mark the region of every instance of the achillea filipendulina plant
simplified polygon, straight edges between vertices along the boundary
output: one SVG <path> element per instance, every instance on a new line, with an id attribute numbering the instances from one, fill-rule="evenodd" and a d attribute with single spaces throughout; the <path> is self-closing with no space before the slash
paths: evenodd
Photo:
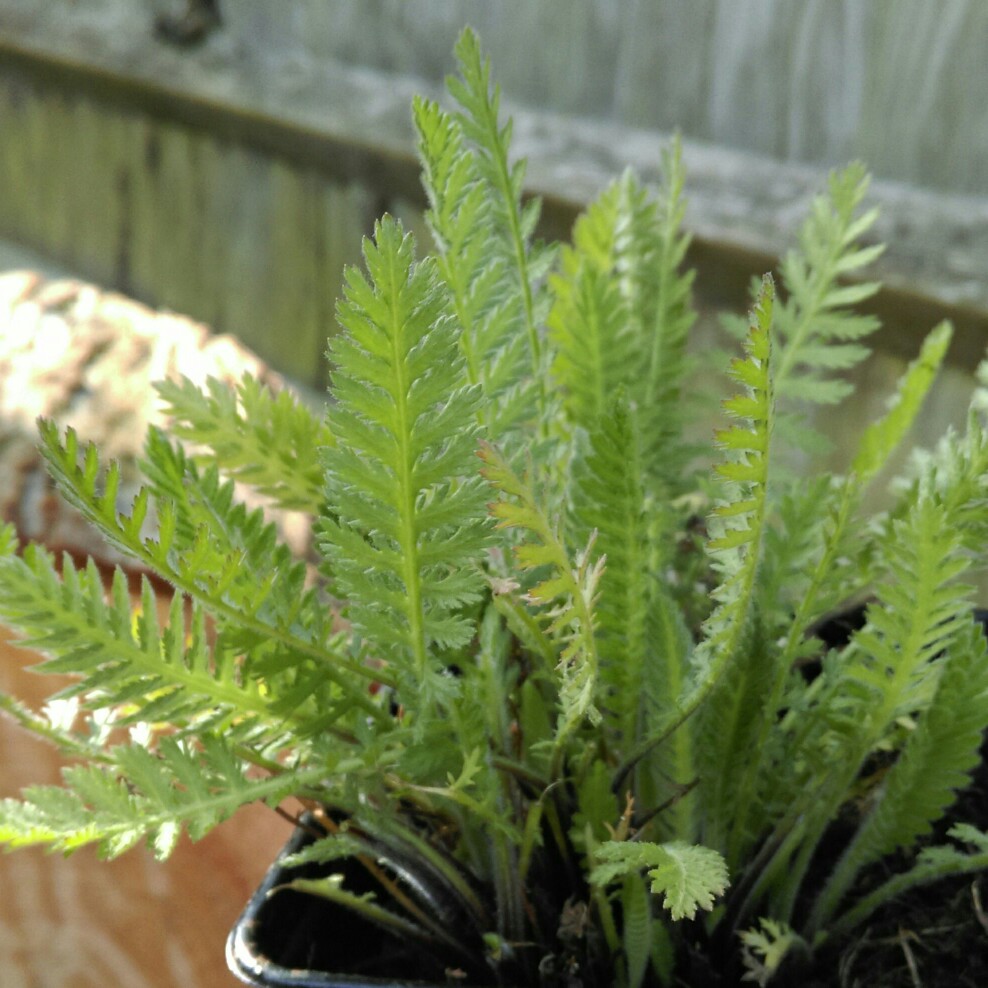
<path id="1" fill-rule="evenodd" d="M 886 511 L 864 515 L 861 498 L 907 435 L 951 340 L 949 324 L 933 329 L 880 419 L 864 429 L 845 475 L 788 469 L 791 454 L 819 448 L 801 413 L 848 397 L 843 372 L 865 359 L 876 320 L 853 311 L 877 286 L 852 280 L 880 251 L 860 243 L 875 214 L 860 211 L 868 180 L 858 165 L 833 175 L 780 268 L 781 296 L 768 275 L 755 287 L 751 319 L 730 324 L 741 338 L 719 429 L 707 450 L 684 438 L 694 362 L 686 346 L 694 319 L 684 258 L 682 162 L 674 143 L 658 197 L 625 173 L 579 219 L 567 246 L 534 241 L 540 203 L 522 199 L 524 163 L 510 160 L 510 136 L 475 35 L 461 36 L 451 112 L 423 99 L 414 106 L 433 243 L 424 247 L 386 215 L 364 246 L 364 266 L 349 269 L 330 347 L 332 397 L 324 417 L 245 380 L 238 395 L 171 382 L 159 386 L 176 426 L 147 436 L 144 489 L 128 512 L 118 511 L 116 468 L 43 421 L 41 446 L 62 492 L 114 544 L 176 588 L 170 619 L 162 627 L 148 582 L 136 618 L 121 574 L 107 596 L 99 573 L 0 536 L 0 617 L 47 657 L 37 669 L 76 677 L 58 699 L 79 709 L 71 724 L 3 697 L 5 711 L 72 756 L 61 787 L 35 787 L 1 804 L 0 838 L 12 847 L 43 843 L 66 853 L 92 841 L 112 857 L 145 840 L 165 858 L 184 829 L 197 839 L 248 801 L 316 808 L 328 831 L 302 855 L 324 863 L 326 877 L 298 883 L 424 945 L 479 985 L 670 985 L 706 952 L 708 965 L 768 983 L 784 955 L 813 952 L 906 888 L 988 865 L 988 834 L 958 823 L 946 844 L 921 844 L 969 781 L 988 719 L 988 658 L 967 582 L 984 564 L 988 533 L 985 392 L 976 394 L 967 428 L 913 464 Z M 278 541 L 261 513 L 236 503 L 234 479 L 318 520 L 318 581 Z M 869 598 L 862 628 L 828 651 L 812 632 L 835 607 Z M 449 904 L 457 923 L 437 921 L 388 858 L 409 860 Z M 381 892 L 368 899 L 339 882 L 334 861 L 371 855 Z M 872 866 L 896 852 L 914 854 L 905 871 L 875 880 Z M 844 845 L 820 856 L 839 818 Z M 189 456 L 179 441 L 203 443 L 213 455 Z M 822 656 L 817 676 L 799 672 L 810 656 Z"/>

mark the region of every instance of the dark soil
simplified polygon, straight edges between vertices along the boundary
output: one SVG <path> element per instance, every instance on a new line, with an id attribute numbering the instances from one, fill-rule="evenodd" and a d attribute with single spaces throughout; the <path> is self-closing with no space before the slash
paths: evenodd
<path id="1" fill-rule="evenodd" d="M 821 980 L 815 984 L 802 982 L 802 988 L 960 988 L 986 988 L 988 984 L 988 880 L 983 876 L 962 876 L 912 890 L 875 913 L 868 924 L 839 945 L 838 955 L 821 958 Z M 964 822 L 988 830 L 988 744 L 982 747 L 982 760 L 971 785 L 948 814 L 949 820 L 936 827 L 935 842 L 947 842 L 946 832 L 953 823 Z M 899 870 L 907 864 L 893 861 L 887 871 Z"/>

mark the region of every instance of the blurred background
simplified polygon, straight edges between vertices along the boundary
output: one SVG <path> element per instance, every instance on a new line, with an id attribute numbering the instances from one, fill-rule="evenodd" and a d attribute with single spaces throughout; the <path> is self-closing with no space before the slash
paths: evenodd
<path id="1" fill-rule="evenodd" d="M 151 304 L 176 310 L 238 337 L 293 378 L 320 387 L 326 378 L 322 355 L 344 264 L 356 256 L 360 238 L 385 208 L 418 227 L 422 208 L 409 112 L 411 93 L 440 94 L 458 32 L 468 23 L 478 29 L 516 120 L 516 151 L 529 157 L 529 187 L 546 198 L 546 232 L 565 235 L 576 209 L 628 164 L 652 179 L 671 130 L 683 132 L 701 302 L 743 306 L 747 281 L 789 245 L 811 194 L 822 188 L 827 169 L 861 157 L 875 173 L 873 200 L 884 208 L 875 236 L 891 244 L 876 272 L 893 288 L 877 303 L 892 324 L 879 346 L 899 355 L 915 352 L 921 334 L 946 310 L 959 322 L 955 361 L 972 362 L 988 337 L 988 58 L 988 6 L 976 0 L 869 2 L 865 0 L 696 0 L 687 4 L 669 0 L 446 0 L 0 0 L 0 237 L 35 251 L 50 263 Z"/>
<path id="2" fill-rule="evenodd" d="M 953 318 L 957 332 L 943 379 L 917 430 L 916 442 L 928 443 L 964 416 L 974 370 L 988 342 L 988 5 L 981 0 L 803 0 L 280 0 L 0 0 L 0 273 L 0 306 L 0 507 L 51 533 L 51 515 L 27 517 L 34 414 L 70 412 L 120 455 L 134 455 L 150 417 L 148 381 L 168 370 L 236 376 L 243 368 L 288 379 L 317 400 L 326 382 L 325 350 L 344 264 L 358 260 L 360 239 L 385 209 L 425 237 L 409 107 L 413 92 L 440 97 L 456 37 L 467 23 L 478 29 L 515 122 L 515 150 L 529 159 L 528 190 L 544 197 L 544 235 L 566 236 L 576 212 L 628 164 L 652 182 L 672 130 L 682 132 L 698 302 L 705 316 L 695 346 L 709 346 L 718 309 L 743 309 L 750 277 L 770 268 L 787 248 L 829 169 L 862 158 L 875 174 L 869 202 L 883 211 L 869 238 L 890 244 L 869 274 L 887 286 L 870 305 L 884 323 L 854 399 L 816 424 L 835 439 L 834 461 L 847 452 L 841 441 L 877 412 L 926 332 L 942 318 Z M 221 959 L 224 933 L 285 834 L 284 824 L 260 810 L 157 869 L 135 854 L 105 869 L 84 853 L 64 863 L 30 856 L 0 861 L 0 978 L 5 988 L 233 985 Z M 49 752 L 0 732 L 0 795 L 58 772 Z M 14 652 L 0 643 L 0 681 L 31 691 Z M 231 334 L 220 357 L 212 334 Z"/>

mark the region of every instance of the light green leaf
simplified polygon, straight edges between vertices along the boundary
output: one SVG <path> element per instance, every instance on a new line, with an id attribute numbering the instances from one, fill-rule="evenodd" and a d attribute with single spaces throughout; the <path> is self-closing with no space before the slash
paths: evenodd
<path id="1" fill-rule="evenodd" d="M 698 908 L 712 910 L 715 897 L 723 895 L 729 885 L 727 867 L 722 856 L 710 848 L 678 841 L 661 844 L 633 841 L 607 841 L 595 850 L 595 865 L 591 874 L 591 881 L 601 886 L 647 867 L 653 893 L 663 895 L 663 906 L 669 910 L 673 920 L 694 919 Z"/>

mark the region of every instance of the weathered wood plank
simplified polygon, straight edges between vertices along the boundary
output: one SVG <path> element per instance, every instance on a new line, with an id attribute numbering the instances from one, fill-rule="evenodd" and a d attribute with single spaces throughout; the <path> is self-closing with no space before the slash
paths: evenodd
<path id="1" fill-rule="evenodd" d="M 197 51 L 179 51 L 154 43 L 139 13 L 108 0 L 104 12 L 115 11 L 115 32 L 95 32 L 100 12 L 54 1 L 43 9 L 19 8 L 0 41 L 0 121 L 5 137 L 0 154 L 0 185 L 11 192 L 0 205 L 0 230 L 94 280 L 206 320 L 217 330 L 237 332 L 265 356 L 312 384 L 321 383 L 325 367 L 312 361 L 335 326 L 332 317 L 342 264 L 358 259 L 360 237 L 380 210 L 422 204 L 408 108 L 413 90 L 438 91 L 439 75 L 451 65 L 450 44 L 465 19 L 479 26 L 507 89 L 540 111 L 515 104 L 517 154 L 529 157 L 529 189 L 546 197 L 546 231 L 565 236 L 575 212 L 628 163 L 653 182 L 666 136 L 624 125 L 650 122 L 626 109 L 607 115 L 590 95 L 608 89 L 599 80 L 584 92 L 581 72 L 617 71 L 614 94 L 626 87 L 662 105 L 691 84 L 692 61 L 674 86 L 661 53 L 705 27 L 718 45 L 730 34 L 728 6 L 710 2 L 685 7 L 586 0 L 582 3 L 527 5 L 526 21 L 519 6 L 452 3 L 441 9 L 408 0 L 363 5 L 298 3 L 277 20 L 256 0 L 231 6 L 219 38 Z M 950 360 L 971 368 L 988 342 L 988 196 L 945 195 L 878 181 L 872 197 L 885 211 L 875 235 L 891 245 L 874 272 L 890 285 L 873 306 L 889 325 L 878 345 L 901 355 L 914 353 L 924 332 L 946 314 L 959 324 Z M 771 266 L 824 180 L 821 170 L 686 141 L 688 224 L 696 235 L 690 261 L 699 267 L 698 288 L 708 303 L 741 306 L 748 277 Z M 955 41 L 955 15 L 932 27 L 941 79 L 949 92 L 958 71 L 941 57 Z M 566 30 L 566 43 L 545 51 L 507 44 L 528 23 L 527 41 Z M 765 44 L 787 38 L 802 22 L 793 11 L 766 26 Z M 550 85 L 551 68 L 581 97 L 570 107 Z M 816 4 L 827 46 L 851 44 L 834 36 L 832 16 Z M 721 70 L 732 79 L 752 70 L 750 61 Z M 740 118 L 743 126 L 766 125 L 761 113 Z M 761 13 L 743 27 L 748 34 L 764 21 Z M 648 85 L 647 70 L 663 77 L 662 86 Z M 543 111 L 546 106 L 580 113 L 578 117 Z M 374 33 L 360 29 L 376 17 Z"/>

